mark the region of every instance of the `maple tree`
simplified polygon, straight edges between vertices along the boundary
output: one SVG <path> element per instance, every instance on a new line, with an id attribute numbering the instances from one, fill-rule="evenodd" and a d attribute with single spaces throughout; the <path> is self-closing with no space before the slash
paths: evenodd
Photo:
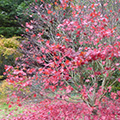
<path id="1" fill-rule="evenodd" d="M 32 96 L 38 100 L 44 99 L 44 101 L 40 102 L 37 106 L 33 105 L 32 109 L 37 112 L 32 112 L 28 111 L 23 115 L 18 117 L 18 119 L 24 119 L 28 118 L 32 120 L 33 119 L 69 119 L 84 119 L 88 120 L 93 119 L 97 120 L 98 119 L 120 119 L 120 108 L 118 107 L 120 102 L 120 94 L 118 90 L 117 93 L 111 91 L 113 85 L 120 82 L 120 40 L 119 31 L 118 27 L 119 21 L 118 15 L 120 11 L 118 5 L 119 1 L 114 1 L 113 7 L 111 9 L 111 3 L 101 1 L 90 0 L 92 1 L 87 1 L 86 6 L 84 5 L 83 1 L 76 3 L 74 1 L 62 0 L 58 5 L 57 1 L 53 4 L 57 5 L 57 8 L 53 5 L 48 4 L 42 1 L 44 3 L 40 6 L 35 5 L 31 5 L 31 11 L 35 14 L 29 15 L 34 19 L 25 25 L 26 35 L 25 33 L 26 40 L 24 40 L 20 46 L 20 49 L 23 54 L 23 56 L 16 59 L 17 64 L 15 69 L 11 66 L 5 66 L 6 72 L 3 74 L 7 74 L 7 81 L 15 86 L 18 90 L 13 92 L 12 96 L 17 98 L 16 103 L 19 104 L 19 102 L 23 100 L 28 99 L 28 96 Z M 27 88 L 30 92 L 25 92 Z M 20 93 L 23 93 L 22 97 L 20 97 Z M 75 94 L 75 98 L 71 96 Z M 106 97 L 107 94 L 110 97 Z M 23 89 L 24 91 L 20 90 Z"/>

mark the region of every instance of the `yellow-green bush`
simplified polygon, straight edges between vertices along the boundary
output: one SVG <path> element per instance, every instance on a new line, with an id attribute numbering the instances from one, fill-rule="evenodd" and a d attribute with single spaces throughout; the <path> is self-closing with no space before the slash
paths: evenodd
<path id="1" fill-rule="evenodd" d="M 6 99 L 7 95 L 12 94 L 12 92 L 17 90 L 18 89 L 13 86 L 15 85 L 9 84 L 8 83 L 5 79 L 4 81 L 0 82 L 0 100 L 5 99 Z M 22 93 L 17 95 L 22 97 L 23 93 L 22 95 L 23 92 L 29 95 L 30 93 L 29 87 L 26 87 L 26 89 L 20 89 L 21 92 Z M 17 84 L 19 84 L 18 82 Z"/>
<path id="2" fill-rule="evenodd" d="M 5 36 L 0 36 L 0 80 L 3 79 L 4 65 L 10 65 L 14 66 L 14 62 L 16 57 L 20 56 L 20 54 L 17 49 L 20 43 L 18 40 L 20 37 L 19 36 L 8 38 L 3 37 Z"/>
<path id="3" fill-rule="evenodd" d="M 10 94 L 8 93 L 9 89 L 10 91 L 14 90 L 13 91 L 17 89 L 12 86 L 14 85 L 9 85 L 7 81 L 5 80 L 5 76 L 3 74 L 4 70 L 5 71 L 4 69 L 4 65 L 10 65 L 14 66 L 15 58 L 21 56 L 21 52 L 20 54 L 17 48 L 19 47 L 20 42 L 17 40 L 21 38 L 19 36 L 8 38 L 3 37 L 5 36 L 0 36 L 0 80 L 4 80 L 5 81 L 1 81 L 0 84 L 0 99 L 6 98 L 7 94 Z M 26 90 L 28 91 L 24 91 L 22 88 L 21 91 L 28 92 L 29 92 L 29 89 Z"/>
<path id="4" fill-rule="evenodd" d="M 5 80 L 1 82 L 0 85 L 0 99 L 2 99 L 6 98 L 8 93 L 8 89 L 13 89 L 14 88 L 13 85 L 8 85 L 8 82 Z"/>
<path id="5" fill-rule="evenodd" d="M 18 54 L 18 51 L 15 49 L 17 49 L 19 45 L 19 41 L 17 39 L 21 38 L 17 36 L 17 37 L 6 38 L 2 36 L 0 36 L 0 54 L 2 54 L 7 57 L 7 55 L 9 55 L 14 54 L 14 55 Z"/>

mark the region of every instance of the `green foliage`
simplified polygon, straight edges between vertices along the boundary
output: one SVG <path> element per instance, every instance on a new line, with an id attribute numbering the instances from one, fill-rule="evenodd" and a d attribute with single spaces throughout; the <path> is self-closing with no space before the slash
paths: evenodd
<path id="1" fill-rule="evenodd" d="M 19 115 L 18 114 L 24 113 L 22 112 L 26 109 L 20 107 L 14 106 L 12 106 L 12 107 L 8 109 L 9 105 L 10 104 L 6 104 L 5 101 L 0 101 L 0 111 L 1 109 L 0 115 L 0 119 L 4 119 L 4 115 L 5 116 L 9 115 L 14 109 L 14 115 L 15 117 Z M 12 120 L 11 116 L 10 118 L 9 116 L 9 120 Z"/>
<path id="2" fill-rule="evenodd" d="M 25 1 L 23 0 L 0 0 L 0 21 L 1 19 L 0 26 L 0 35 L 4 35 L 6 37 L 11 37 L 15 35 L 21 35 L 19 34 L 23 33 L 21 25 L 19 22 L 19 21 L 20 18 L 22 22 L 25 22 L 27 17 L 23 17 L 23 14 L 27 8 L 28 8 L 30 3 L 34 1 L 34 0 Z M 15 18 L 18 17 L 19 19 Z"/>
<path id="3" fill-rule="evenodd" d="M 2 75 L 3 76 L 4 69 L 4 65 L 13 65 L 14 67 L 14 62 L 16 57 L 20 56 L 20 54 L 17 50 L 17 48 L 19 45 L 19 43 L 17 39 L 21 38 L 19 37 L 6 38 L 2 36 L 0 39 L 0 77 L 1 75 L 0 79 L 3 79 Z"/>
<path id="4" fill-rule="evenodd" d="M 5 36 L 6 37 L 10 37 L 16 34 L 16 35 L 20 35 L 21 34 L 21 30 L 16 27 L 20 27 L 20 25 L 16 19 L 15 16 L 17 16 L 17 12 L 16 11 L 17 7 L 20 3 L 24 1 L 25 0 L 17 0 L 19 1 L 15 0 L 0 0 L 0 21 L 1 19 L 0 26 L 0 34 Z"/>
<path id="5" fill-rule="evenodd" d="M 15 37 L 9 38 L 1 37 L 0 40 L 0 54 L 3 54 L 3 56 L 15 54 L 16 51 L 17 53 L 16 49 L 19 45 L 19 43 L 17 39 L 21 38 L 19 37 Z"/>
<path id="6" fill-rule="evenodd" d="M 0 35 L 4 35 L 6 37 L 11 37 L 15 35 L 19 35 L 22 34 L 22 28 L 20 27 L 0 27 Z"/>
<path id="7" fill-rule="evenodd" d="M 7 89 L 8 87 L 12 88 L 12 84 L 11 86 L 7 84 L 9 83 L 5 81 L 4 81 L 0 83 L 0 99 L 6 98 L 7 96 Z"/>
<path id="8" fill-rule="evenodd" d="M 34 2 L 36 1 L 34 0 L 28 0 L 30 1 L 26 0 L 0 0 L 0 35 L 4 35 L 4 36 L 9 38 L 10 37 L 14 36 L 14 35 L 18 36 L 22 34 L 24 30 L 22 29 L 21 24 L 24 25 L 25 25 L 25 22 L 28 22 L 30 19 L 29 15 L 30 13 L 25 15 L 26 11 L 30 10 L 29 9 L 29 5 Z M 39 4 L 39 5 L 41 4 L 41 0 L 37 0 L 37 3 L 34 4 Z M 50 0 L 45 0 L 45 2 L 49 2 L 50 4 Z"/>

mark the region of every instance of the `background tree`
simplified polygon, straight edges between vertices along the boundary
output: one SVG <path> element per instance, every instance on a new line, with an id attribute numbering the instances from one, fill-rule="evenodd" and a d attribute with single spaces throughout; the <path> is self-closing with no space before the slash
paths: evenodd
<path id="1" fill-rule="evenodd" d="M 5 36 L 6 37 L 11 37 L 15 35 L 17 35 L 17 36 L 22 34 L 23 32 L 23 28 L 22 30 L 21 24 L 26 24 L 24 23 L 30 20 L 30 19 L 27 14 L 25 17 L 24 13 L 29 10 L 29 5 L 33 2 L 35 2 L 35 0 L 0 0 L 0 34 Z M 34 4 L 36 4 L 40 5 L 42 3 L 41 0 L 36 0 L 38 1 Z M 52 2 L 50 0 L 46 0 L 46 2 L 50 2 L 48 3 Z"/>
<path id="2" fill-rule="evenodd" d="M 24 0 L 0 0 L 0 34 L 5 36 L 6 37 L 13 37 L 11 36 L 17 35 L 17 36 L 21 34 L 22 32 L 23 34 L 21 24 L 19 22 L 20 19 L 22 22 L 23 23 L 25 23 L 27 19 L 27 16 L 24 16 L 23 18 L 23 11 L 24 13 L 26 9 L 29 8 L 29 4 L 33 2 L 35 0 L 28 0 L 30 1 Z"/>

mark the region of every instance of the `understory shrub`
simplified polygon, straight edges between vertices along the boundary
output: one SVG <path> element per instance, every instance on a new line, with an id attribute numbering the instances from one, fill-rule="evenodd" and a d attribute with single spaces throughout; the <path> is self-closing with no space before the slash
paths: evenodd
<path id="1" fill-rule="evenodd" d="M 113 84 L 119 84 L 120 80 L 120 45 L 119 24 L 119 20 L 118 15 L 120 11 L 119 6 L 120 1 L 114 0 L 116 1 L 107 0 L 103 1 L 101 0 L 79 1 L 65 0 L 55 1 L 52 5 L 47 3 L 42 0 L 43 4 L 38 6 L 34 3 L 30 7 L 32 14 L 29 16 L 33 18 L 29 23 L 27 21 L 25 28 L 26 33 L 24 34 L 26 38 L 20 46 L 20 50 L 23 56 L 16 58 L 17 67 L 7 66 L 5 67 L 6 71 L 4 74 L 6 74 L 8 83 L 14 85 L 17 89 L 17 91 L 14 91 L 11 97 L 16 98 L 17 104 L 22 101 L 29 99 L 29 96 L 33 96 L 38 101 L 44 100 L 37 105 L 36 103 L 31 109 L 35 112 L 30 112 L 28 111 L 14 119 L 16 120 L 21 119 L 38 120 L 40 119 L 45 120 L 54 119 L 58 120 L 62 119 L 67 120 L 77 120 L 81 119 L 90 120 L 92 119 L 97 120 L 114 120 L 120 118 L 120 108 L 118 107 L 120 102 L 120 91 L 116 89 L 116 92 L 111 91 Z M 22 91 L 23 96 L 20 96 L 21 90 L 22 88 L 24 91 Z M 29 87 L 29 92 L 26 91 Z M 10 103 L 10 99 L 8 102 Z M 14 104 L 13 102 L 10 104 Z"/>
<path id="2" fill-rule="evenodd" d="M 8 38 L 3 37 L 5 36 L 0 36 L 0 76 L 1 76 L 0 80 L 1 80 L 5 79 L 5 75 L 4 77 L 3 72 L 5 72 L 4 67 L 6 65 L 10 65 L 14 66 L 15 64 L 15 58 L 21 55 L 21 53 L 19 53 L 17 49 L 20 43 L 20 42 L 17 40 L 21 38 L 19 36 Z"/>
<path id="3" fill-rule="evenodd" d="M 5 98 L 7 95 L 7 89 L 6 89 L 8 86 L 8 82 L 4 81 L 5 82 L 0 83 L 0 99 L 3 98 Z"/>

